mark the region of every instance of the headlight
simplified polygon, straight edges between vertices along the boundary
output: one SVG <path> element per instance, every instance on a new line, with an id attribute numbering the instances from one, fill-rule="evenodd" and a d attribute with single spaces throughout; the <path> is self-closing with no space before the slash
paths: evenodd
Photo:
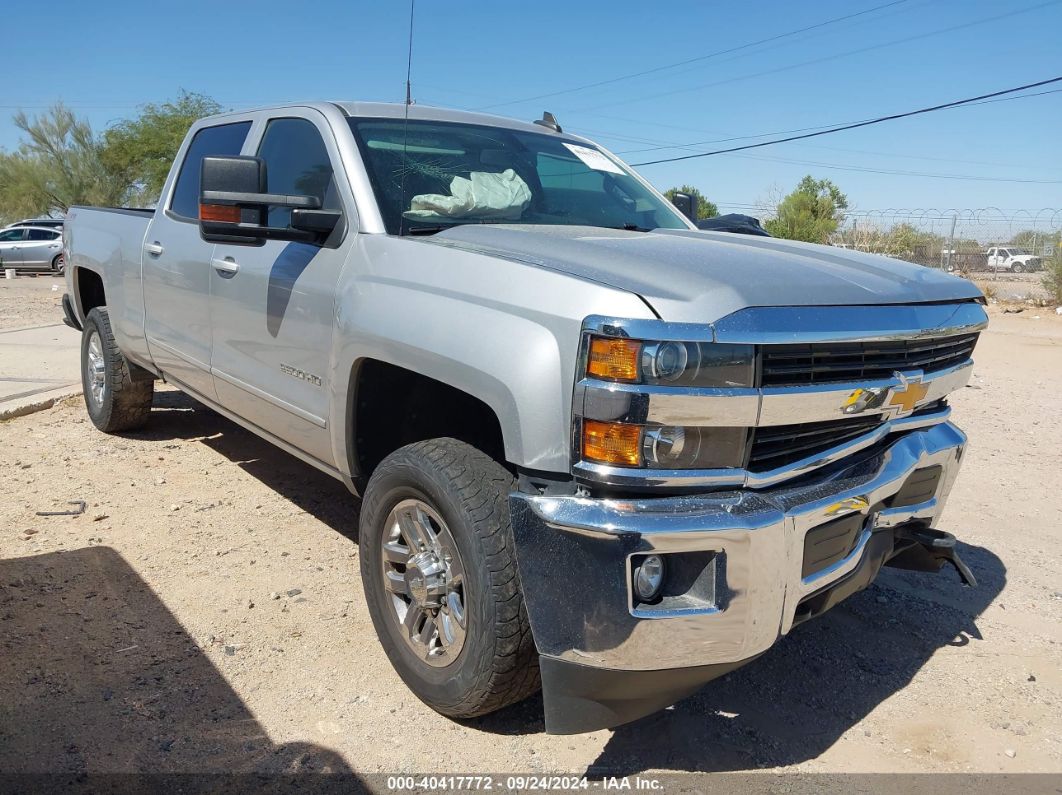
<path id="1" fill-rule="evenodd" d="M 588 344 L 586 373 L 589 377 L 612 381 L 667 386 L 702 387 L 752 387 L 755 370 L 755 348 L 750 345 L 671 341 L 647 341 L 591 336 Z"/>
<path id="2" fill-rule="evenodd" d="M 648 426 L 592 420 L 582 420 L 582 458 L 592 462 L 629 467 L 648 467 L 660 469 L 707 469 L 730 468 L 741 466 L 744 459 L 748 429 L 739 427 L 692 427 Z"/>
<path id="3" fill-rule="evenodd" d="M 755 347 L 750 345 L 664 340 L 647 340 L 589 335 L 586 347 L 586 377 L 620 383 L 691 389 L 751 388 L 754 384 L 756 366 Z M 666 469 L 723 469 L 743 466 L 749 430 L 743 427 L 659 426 L 583 419 L 581 429 L 581 456 L 586 461 L 624 467 Z M 598 390 L 599 399 L 629 400 L 625 393 Z"/>
<path id="4" fill-rule="evenodd" d="M 667 469 L 712 469 L 739 466 L 744 458 L 748 429 L 737 427 L 647 427 L 643 433 L 642 460 L 645 466 Z"/>

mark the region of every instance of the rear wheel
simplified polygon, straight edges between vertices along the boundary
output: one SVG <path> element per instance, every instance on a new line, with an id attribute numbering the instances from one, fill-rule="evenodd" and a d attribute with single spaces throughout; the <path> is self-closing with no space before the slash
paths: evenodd
<path id="1" fill-rule="evenodd" d="M 440 713 L 453 718 L 466 718 L 489 713 L 527 697 L 539 688 L 537 658 L 520 587 L 507 500 L 514 481 L 511 474 L 484 453 L 463 442 L 446 438 L 413 443 L 391 454 L 377 467 L 366 489 L 360 519 L 361 576 L 373 623 L 386 653 L 399 676 L 420 699 Z"/>
<path id="2" fill-rule="evenodd" d="M 84 324 L 81 350 L 83 388 L 86 407 L 91 420 L 99 430 L 109 433 L 133 429 L 142 426 L 150 414 L 153 396 L 154 380 L 150 373 L 128 362 L 116 344 L 106 308 L 98 307 L 89 311 Z"/>
<path id="3" fill-rule="evenodd" d="M 65 263 L 65 256 L 61 253 L 52 258 L 51 269 L 54 274 L 58 275 L 64 273 Z"/>
<path id="4" fill-rule="evenodd" d="M 1024 272 L 1024 266 L 1020 263 L 1013 263 L 1010 269 L 1012 273 L 1020 274 L 1020 273 Z"/>

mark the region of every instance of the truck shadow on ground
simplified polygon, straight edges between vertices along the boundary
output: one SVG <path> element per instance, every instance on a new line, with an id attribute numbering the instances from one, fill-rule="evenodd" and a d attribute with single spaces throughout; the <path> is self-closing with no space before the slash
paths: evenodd
<path id="1" fill-rule="evenodd" d="M 156 391 L 151 420 L 143 429 L 129 434 L 133 438 L 171 442 L 177 440 L 196 441 L 213 449 L 273 490 L 339 533 L 357 542 L 357 519 L 360 503 L 342 483 L 271 444 L 182 393 L 174 390 Z"/>
<path id="2" fill-rule="evenodd" d="M 309 773 L 337 773 L 349 789 L 360 790 L 362 781 L 336 752 L 308 743 L 275 744 L 225 678 L 133 568 L 114 549 L 100 546 L 0 560 L 0 767 L 10 785 L 17 774 L 46 774 L 46 778 L 26 780 L 23 792 L 90 787 L 94 775 L 111 773 L 163 775 L 181 772 L 226 778 L 181 782 L 184 791 L 217 791 L 228 785 L 271 791 L 274 783 L 309 778 Z M 161 791 L 178 782 L 155 778 L 136 782 L 136 776 L 110 782 L 105 789 Z"/>
<path id="3" fill-rule="evenodd" d="M 975 620 L 1001 592 L 1007 579 L 1004 563 L 988 549 L 960 544 L 960 553 L 980 581 L 977 588 L 964 588 L 950 566 L 937 575 L 885 569 L 874 584 L 824 615 L 797 628 L 756 661 L 706 686 L 701 692 L 667 710 L 614 731 L 597 759 L 588 767 L 587 775 L 625 775 L 652 769 L 680 771 L 742 771 L 793 765 L 818 757 L 880 704 L 905 687 L 938 649 L 981 641 Z M 337 481 L 285 453 L 178 392 L 158 393 L 154 418 L 137 438 L 198 440 L 232 460 L 269 487 L 340 533 L 357 540 L 357 500 Z M 465 723 L 473 729 L 503 735 L 530 735 L 543 731 L 541 697 L 537 696 L 505 710 Z"/>

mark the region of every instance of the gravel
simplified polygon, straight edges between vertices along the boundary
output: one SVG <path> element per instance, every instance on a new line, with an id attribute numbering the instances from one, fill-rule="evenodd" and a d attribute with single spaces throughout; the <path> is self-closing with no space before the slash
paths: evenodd
<path id="1" fill-rule="evenodd" d="M 0 424 L 0 470 L 5 472 L 6 496 L 0 503 L 0 769 L 11 772 L 355 770 L 360 773 L 549 771 L 617 775 L 651 771 L 1062 772 L 1062 454 L 1062 317 L 999 314 L 978 349 L 973 386 L 953 396 L 954 417 L 972 439 L 940 528 L 955 533 L 981 587 L 964 589 L 951 569 L 932 575 L 886 569 L 875 584 L 815 621 L 800 626 L 760 658 L 670 709 L 626 727 L 574 737 L 545 736 L 537 697 L 495 715 L 464 722 L 448 721 L 421 704 L 395 675 L 373 633 L 358 578 L 357 501 L 339 484 L 170 389 L 161 387 L 149 426 L 121 437 L 103 436 L 88 423 L 80 399 Z M 37 518 L 34 513 L 78 498 L 90 503 L 86 516 Z"/>

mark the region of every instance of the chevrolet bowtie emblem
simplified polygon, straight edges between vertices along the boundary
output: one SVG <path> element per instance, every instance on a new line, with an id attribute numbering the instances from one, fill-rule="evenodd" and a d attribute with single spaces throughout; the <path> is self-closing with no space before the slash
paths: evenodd
<path id="1" fill-rule="evenodd" d="M 886 405 L 898 409 L 900 413 L 905 414 L 913 412 L 917 404 L 924 399 L 928 392 L 929 386 L 919 381 L 910 380 L 901 373 L 895 373 L 901 379 L 901 385 L 892 388 L 890 396 Z"/>
<path id="2" fill-rule="evenodd" d="M 930 386 L 922 381 L 922 372 L 913 372 L 908 375 L 894 371 L 894 376 L 900 383 L 896 386 L 861 387 L 849 394 L 841 406 L 842 413 L 849 415 L 860 414 L 866 411 L 877 409 L 892 416 L 904 416 L 913 412 L 918 404 L 925 399 Z"/>

